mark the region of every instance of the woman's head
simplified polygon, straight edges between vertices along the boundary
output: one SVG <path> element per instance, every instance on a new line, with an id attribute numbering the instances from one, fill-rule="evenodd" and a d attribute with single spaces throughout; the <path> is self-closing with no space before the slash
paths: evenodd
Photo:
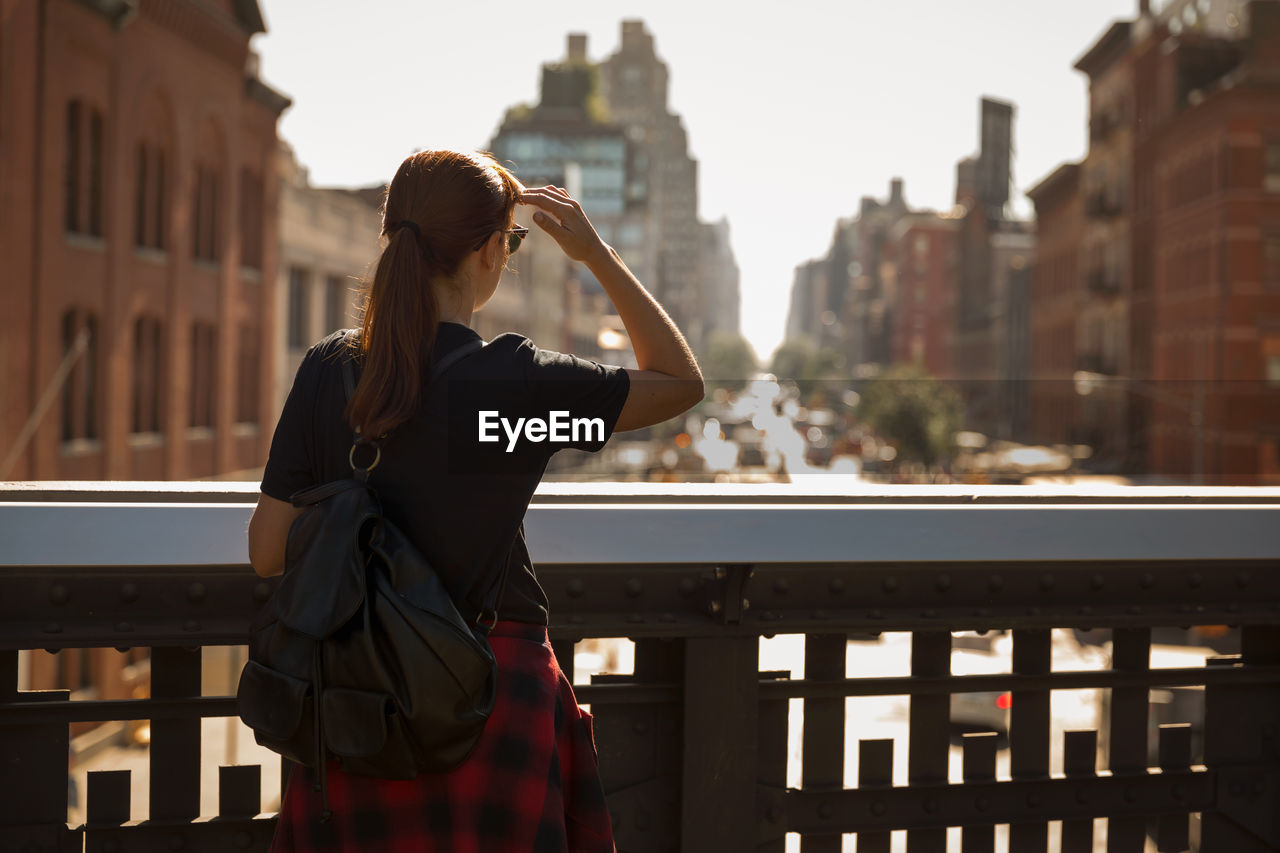
<path id="1" fill-rule="evenodd" d="M 421 151 L 404 160 L 386 191 L 382 233 L 387 242 L 370 281 L 366 282 L 359 348 L 366 360 L 361 379 L 347 409 L 347 420 L 367 435 L 380 436 L 409 418 L 416 407 L 426 378 L 440 316 L 440 300 L 480 290 L 474 297 L 481 303 L 490 296 L 498 278 L 484 283 L 467 281 L 465 271 L 479 268 L 466 262 L 480 252 L 498 252 L 497 273 L 506 263 L 506 240 L 494 237 L 512 226 L 514 210 L 523 188 L 513 175 L 486 152 Z"/>

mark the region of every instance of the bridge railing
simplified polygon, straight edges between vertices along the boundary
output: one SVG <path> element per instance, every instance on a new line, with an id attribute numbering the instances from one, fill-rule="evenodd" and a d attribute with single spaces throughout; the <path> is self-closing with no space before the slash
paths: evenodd
<path id="1" fill-rule="evenodd" d="M 911 851 L 947 850 L 949 826 L 965 851 L 993 850 L 998 828 L 1013 850 L 1093 851 L 1096 818 L 1105 818 L 1108 851 L 1140 851 L 1149 835 L 1161 850 L 1260 851 L 1280 848 L 1280 732 L 1280 491 L 1261 489 L 1030 490 L 1018 487 L 903 487 L 840 495 L 796 487 L 700 487 L 544 486 L 528 513 L 525 532 L 553 613 L 550 631 L 562 666 L 571 675 L 576 641 L 622 636 L 635 641 L 633 673 L 599 676 L 575 689 L 594 714 L 597 746 L 620 851 L 784 850 L 788 833 L 799 834 L 804 852 L 841 850 L 843 835 L 856 834 L 859 853 L 890 850 L 894 831 L 905 830 Z M 200 814 L 201 719 L 236 715 L 233 697 L 201 695 L 201 649 L 242 644 L 250 618 L 274 588 L 247 568 L 243 537 L 254 495 L 252 487 L 216 484 L 35 484 L 8 484 L 0 495 L 0 847 L 19 851 L 266 850 L 275 816 L 262 811 L 262 770 L 256 765 L 219 767 L 217 814 Z M 68 692 L 19 690 L 19 661 L 25 649 L 150 648 L 151 695 L 147 699 L 72 700 Z M 129 770 L 90 772 L 84 821 L 68 824 L 67 754 L 74 721 L 151 720 L 147 820 L 133 821 Z M 1152 669 L 1152 632 L 1211 625 L 1235 628 L 1240 654 L 1215 656 L 1204 666 Z M 1010 631 L 1013 649 L 1008 672 L 952 676 L 953 633 Z M 1007 733 L 969 733 L 954 746 L 950 724 L 953 695 L 1008 694 Z M 848 740 L 862 722 L 846 715 L 848 697 L 908 697 L 904 737 Z M 1066 731 L 1055 745 L 1049 707 L 1055 691 L 1104 690 L 1100 730 Z M 1073 629 L 1111 640 L 1106 668 L 1061 671 L 1053 666 L 1053 629 Z M 850 677 L 849 664 L 874 636 L 909 631 L 909 661 L 900 673 Z M 1193 714 L 1154 729 L 1153 691 L 1203 688 Z M 761 638 L 803 634 L 803 653 L 784 670 L 760 671 Z"/>

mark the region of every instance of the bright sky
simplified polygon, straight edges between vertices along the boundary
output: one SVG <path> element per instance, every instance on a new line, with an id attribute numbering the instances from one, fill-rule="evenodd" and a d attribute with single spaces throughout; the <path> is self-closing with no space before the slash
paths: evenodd
<path id="1" fill-rule="evenodd" d="M 950 208 L 953 195 L 955 162 L 977 151 L 979 97 L 990 94 L 1016 104 L 1014 182 L 1019 212 L 1030 210 L 1023 193 L 1062 161 L 1081 157 L 1087 138 L 1086 78 L 1071 66 L 1114 19 L 1135 14 L 1138 0 L 1029 1 L 1025 0 L 808 0 L 735 5 L 659 0 L 641 3 L 559 2 L 502 5 L 376 0 L 355 4 L 330 0 L 261 0 L 269 33 L 255 38 L 265 80 L 294 99 L 279 128 L 318 185 L 365 185 L 388 180 L 403 157 L 421 147 L 486 148 L 509 104 L 536 101 L 541 63 L 563 58 L 567 32 L 586 32 L 590 58 L 600 61 L 617 49 L 622 19 L 643 18 L 670 73 L 669 108 L 682 115 L 700 171 L 700 217 L 710 220 L 728 216 L 742 278 L 742 331 L 765 359 L 781 341 L 794 267 L 827 251 L 836 219 L 855 213 L 862 195 L 886 196 L 890 178 L 903 176 L 907 201 L 914 207 Z"/>

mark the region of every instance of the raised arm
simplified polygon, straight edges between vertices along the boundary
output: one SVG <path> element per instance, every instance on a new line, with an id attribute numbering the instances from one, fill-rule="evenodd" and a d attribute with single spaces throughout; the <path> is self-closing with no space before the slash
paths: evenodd
<path id="1" fill-rule="evenodd" d="M 544 187 L 525 190 L 520 202 L 535 208 L 533 221 L 554 239 L 570 259 L 584 263 L 605 289 L 625 327 L 635 353 L 638 369 L 628 369 L 630 390 L 614 431 L 634 430 L 670 419 L 696 405 L 704 395 L 703 379 L 699 367 L 682 334 L 661 306 L 628 269 L 618 254 L 600 238 L 577 202 L 560 187 Z"/>

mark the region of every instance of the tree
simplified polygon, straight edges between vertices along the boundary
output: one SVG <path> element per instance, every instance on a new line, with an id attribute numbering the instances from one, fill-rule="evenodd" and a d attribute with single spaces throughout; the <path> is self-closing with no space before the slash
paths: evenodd
<path id="1" fill-rule="evenodd" d="M 819 349 L 806 338 L 786 340 L 773 355 L 771 371 L 780 381 L 790 380 L 795 382 L 803 398 L 808 401 L 817 396 L 818 400 L 812 401 L 814 405 L 826 405 L 829 387 L 836 383 L 843 385 L 847 384 L 849 376 L 843 355 L 837 350 L 829 348 Z"/>
<path id="2" fill-rule="evenodd" d="M 708 390 L 723 388 L 732 391 L 740 390 L 755 375 L 759 367 L 756 353 L 748 341 L 740 335 L 721 331 L 711 333 L 707 346 L 707 353 L 701 365 Z"/>
<path id="3" fill-rule="evenodd" d="M 960 429 L 964 405 L 955 390 L 944 385 L 920 366 L 913 364 L 903 364 L 889 367 L 879 377 L 866 381 L 860 391 L 857 416 L 897 448 L 897 461 L 915 461 L 932 467 L 952 452 L 955 433 Z"/>

